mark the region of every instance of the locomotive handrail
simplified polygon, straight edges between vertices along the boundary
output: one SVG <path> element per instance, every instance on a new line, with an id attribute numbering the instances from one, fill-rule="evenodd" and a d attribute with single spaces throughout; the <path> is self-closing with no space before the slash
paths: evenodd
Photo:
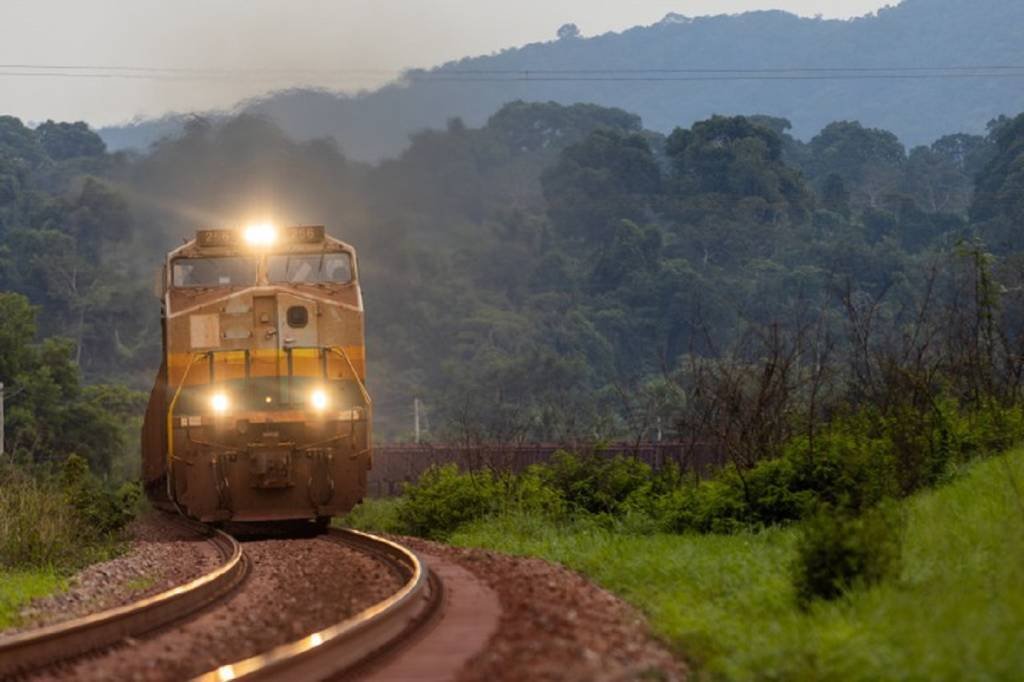
<path id="1" fill-rule="evenodd" d="M 173 425 L 174 409 L 179 398 L 185 382 L 190 371 L 197 361 L 210 355 L 208 351 L 193 354 L 176 388 L 167 412 L 167 491 L 168 499 L 177 507 L 178 505 L 173 485 L 173 470 L 174 430 Z"/>
<path id="2" fill-rule="evenodd" d="M 369 409 L 372 405 L 372 400 L 364 383 L 355 369 L 354 365 L 342 346 L 329 346 L 327 349 L 340 355 L 347 363 L 357 383 L 363 398 Z"/>

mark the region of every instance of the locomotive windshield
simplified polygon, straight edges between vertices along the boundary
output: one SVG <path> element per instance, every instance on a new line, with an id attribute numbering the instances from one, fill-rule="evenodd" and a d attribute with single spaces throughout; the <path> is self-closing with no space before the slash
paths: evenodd
<path id="1" fill-rule="evenodd" d="M 273 255 L 268 258 L 267 269 L 268 279 L 273 283 L 349 283 L 352 279 L 352 262 L 349 254 L 341 252 L 300 255 Z"/>
<path id="2" fill-rule="evenodd" d="M 256 283 L 257 271 L 257 259 L 249 256 L 240 256 L 236 257 L 190 258 L 181 258 L 173 261 L 173 285 L 179 287 L 206 287 L 252 285 Z"/>

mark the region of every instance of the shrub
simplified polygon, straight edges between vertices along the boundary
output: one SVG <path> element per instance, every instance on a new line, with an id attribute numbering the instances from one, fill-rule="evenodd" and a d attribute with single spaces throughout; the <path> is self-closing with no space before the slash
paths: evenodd
<path id="1" fill-rule="evenodd" d="M 731 497 L 743 499 L 744 507 L 736 520 L 742 521 L 751 526 L 761 527 L 774 525 L 802 518 L 813 501 L 815 493 L 801 485 L 792 462 L 785 458 L 764 461 L 742 475 L 732 470 L 724 479 L 724 483 L 734 489 Z"/>
<path id="2" fill-rule="evenodd" d="M 500 488 L 494 475 L 489 472 L 463 473 L 454 463 L 430 468 L 414 483 L 405 488 L 403 500 L 397 511 L 397 519 L 403 532 L 433 539 L 444 539 L 463 523 L 483 517 L 495 511 L 500 503 Z"/>
<path id="3" fill-rule="evenodd" d="M 627 510 L 627 502 L 632 496 L 634 503 L 641 492 L 650 492 L 652 484 L 652 470 L 647 464 L 633 458 L 620 456 L 606 457 L 596 454 L 581 456 L 559 450 L 548 464 L 537 469 L 541 480 L 559 494 L 571 511 L 617 515 Z"/>
<path id="4" fill-rule="evenodd" d="M 794 564 L 792 577 L 798 600 L 805 605 L 815 599 L 833 599 L 853 588 L 873 585 L 896 573 L 898 569 L 902 542 L 902 521 L 894 507 L 880 506 L 857 517 L 824 504 L 818 511 L 805 522 L 797 546 L 797 556 Z"/>
<path id="5" fill-rule="evenodd" d="M 816 436 L 813 449 L 807 436 L 796 439 L 787 446 L 784 456 L 792 471 L 791 489 L 796 492 L 805 491 L 813 496 L 815 501 L 854 511 L 868 509 L 886 498 L 899 495 L 895 470 L 896 465 L 892 444 L 868 416 L 859 416 L 836 419 L 827 429 Z"/>
<path id="6" fill-rule="evenodd" d="M 105 554 L 116 534 L 134 517 L 141 499 L 141 491 L 137 484 L 126 484 L 116 491 L 107 488 L 91 474 L 83 458 L 72 455 L 63 465 L 59 477 L 8 465 L 0 471 L 0 565 L 10 568 L 21 567 L 46 567 L 73 568 Z"/>
<path id="7" fill-rule="evenodd" d="M 73 454 L 66 459 L 61 472 L 61 482 L 66 500 L 87 528 L 97 537 L 114 533 L 125 527 L 134 517 L 141 499 L 141 490 L 137 484 L 125 483 L 116 491 L 104 486 L 90 471 L 85 459 Z"/>
<path id="8" fill-rule="evenodd" d="M 502 506 L 504 510 L 533 514 L 548 518 L 558 518 L 564 515 L 567 505 L 560 492 L 546 481 L 542 465 L 532 465 L 519 475 L 508 473 L 498 478 L 499 487 L 503 491 Z"/>

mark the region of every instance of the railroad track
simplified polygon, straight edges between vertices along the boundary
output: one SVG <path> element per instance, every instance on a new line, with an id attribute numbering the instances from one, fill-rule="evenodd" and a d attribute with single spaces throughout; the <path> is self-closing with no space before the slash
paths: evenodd
<path id="1" fill-rule="evenodd" d="M 188 525 L 204 534 L 224 560 L 217 568 L 188 583 L 130 604 L 0 639 L 0 677 L 43 667 L 62 660 L 112 645 L 128 637 L 136 637 L 165 626 L 209 606 L 234 590 L 246 576 L 248 563 L 238 541 L 224 532 Z"/>
<path id="2" fill-rule="evenodd" d="M 439 611 L 443 593 L 441 584 L 412 551 L 394 542 L 358 531 L 329 529 L 328 538 L 370 554 L 400 572 L 405 580 L 400 589 L 385 599 L 338 623 L 255 656 L 221 666 L 195 678 L 195 682 L 222 682 L 239 679 L 251 680 L 282 679 L 327 680 L 364 668 L 388 653 L 398 650 L 415 636 Z"/>
<path id="3" fill-rule="evenodd" d="M 233 680 L 292 679 L 329 679 L 370 670 L 378 662 L 401 650 L 439 614 L 444 592 L 440 582 L 411 550 L 391 541 L 356 531 L 332 529 L 323 537 L 371 556 L 401 576 L 402 586 L 386 598 L 337 623 L 251 657 L 225 664 L 193 679 L 208 682 Z M 6 638 L 0 640 L 0 676 L 31 672 L 80 655 L 109 647 L 128 637 L 136 638 L 203 611 L 239 587 L 249 570 L 249 562 L 237 539 L 226 533 L 201 527 L 225 560 L 217 569 L 187 584 L 125 606 Z"/>

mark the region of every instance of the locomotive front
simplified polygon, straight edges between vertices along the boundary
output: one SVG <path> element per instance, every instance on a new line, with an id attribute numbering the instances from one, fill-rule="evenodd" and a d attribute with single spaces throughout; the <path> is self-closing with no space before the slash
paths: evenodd
<path id="1" fill-rule="evenodd" d="M 201 521 L 315 519 L 323 520 L 351 509 L 365 494 L 367 471 L 371 464 L 371 401 L 366 389 L 362 298 L 354 248 L 325 234 L 323 226 L 275 227 L 263 223 L 240 230 L 200 230 L 194 239 L 169 254 L 163 276 L 164 361 L 151 395 L 143 430 L 143 475 L 149 497 L 159 504 L 172 506 Z"/>

